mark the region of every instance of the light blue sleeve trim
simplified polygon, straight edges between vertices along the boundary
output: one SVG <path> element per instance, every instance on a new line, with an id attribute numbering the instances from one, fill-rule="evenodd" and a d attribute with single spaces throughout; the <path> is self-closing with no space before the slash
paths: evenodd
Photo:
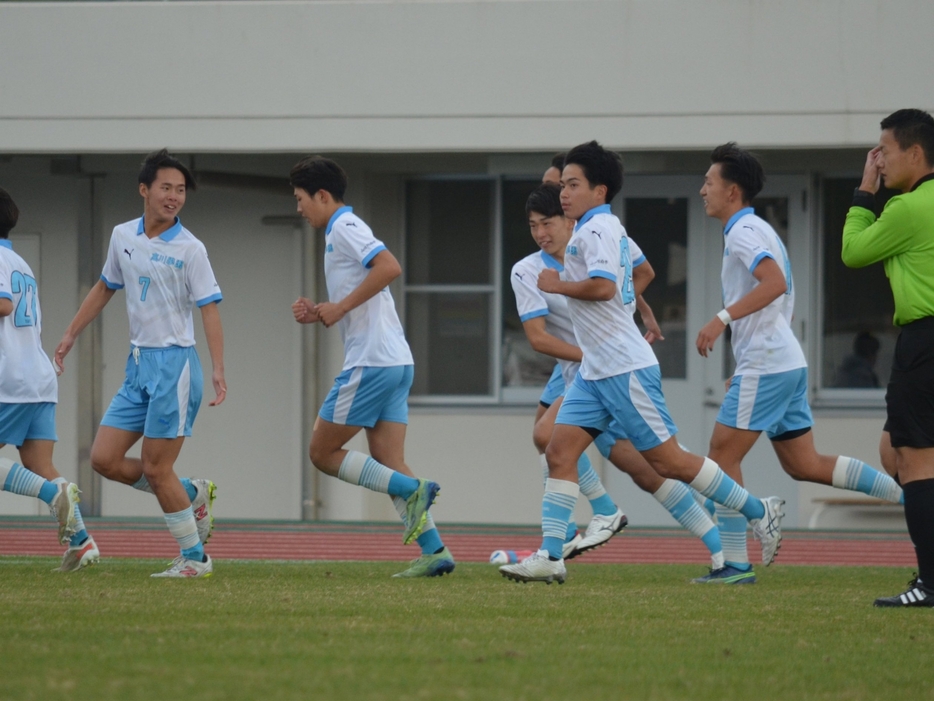
<path id="1" fill-rule="evenodd" d="M 637 267 L 648 261 L 645 255 L 641 255 L 636 259 L 631 262 L 633 268 Z"/>
<path id="2" fill-rule="evenodd" d="M 546 316 L 550 313 L 547 308 L 545 309 L 537 310 L 521 315 L 520 316 L 520 321 L 524 323 L 525 322 L 533 318 Z"/>
<path id="3" fill-rule="evenodd" d="M 12 301 L 13 299 L 12 295 L 10 293 L 4 292 L 0 292 L 0 299 L 8 299 Z"/>
<path id="4" fill-rule="evenodd" d="M 605 271 L 599 270 L 589 271 L 589 278 L 603 278 L 611 280 L 616 283 L 617 277 L 611 273 Z"/>
<path id="5" fill-rule="evenodd" d="M 199 308 L 211 303 L 214 302 L 218 303 L 222 301 L 223 298 L 221 293 L 217 293 L 203 299 L 197 301 L 196 304 Z"/>
<path id="6" fill-rule="evenodd" d="M 375 256 L 383 250 L 387 250 L 385 245 L 380 245 L 366 256 L 362 262 L 363 267 L 369 267 L 369 264 Z"/>
<path id="7" fill-rule="evenodd" d="M 765 258 L 770 258 L 775 260 L 774 256 L 770 252 L 766 251 L 761 251 L 755 258 L 748 269 L 752 273 L 759 263 Z"/>
<path id="8" fill-rule="evenodd" d="M 114 283 L 110 281 L 105 277 L 101 275 L 100 279 L 104 282 L 107 287 L 112 290 L 116 290 L 123 289 L 125 285 Z"/>

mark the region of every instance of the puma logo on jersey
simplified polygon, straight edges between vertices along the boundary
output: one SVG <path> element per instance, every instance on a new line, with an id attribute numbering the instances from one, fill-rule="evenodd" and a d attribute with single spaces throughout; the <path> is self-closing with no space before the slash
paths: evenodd
<path id="1" fill-rule="evenodd" d="M 524 279 L 524 274 L 516 272 L 515 274 L 518 279 L 522 280 Z"/>
<path id="2" fill-rule="evenodd" d="M 602 240 L 602 236 L 601 233 L 595 230 L 591 230 L 591 233 Z"/>
<path id="3" fill-rule="evenodd" d="M 128 256 L 131 260 L 132 258 L 132 252 L 135 251 L 135 248 L 131 250 L 125 249 L 124 250 L 124 251 Z"/>

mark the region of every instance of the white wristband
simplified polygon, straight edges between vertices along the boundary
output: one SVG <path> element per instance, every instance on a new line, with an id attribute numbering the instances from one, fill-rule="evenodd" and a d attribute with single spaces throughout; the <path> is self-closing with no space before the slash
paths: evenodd
<path id="1" fill-rule="evenodd" d="M 720 319 L 722 323 L 726 326 L 730 325 L 732 321 L 732 318 L 726 308 L 725 308 L 718 312 L 716 316 Z"/>

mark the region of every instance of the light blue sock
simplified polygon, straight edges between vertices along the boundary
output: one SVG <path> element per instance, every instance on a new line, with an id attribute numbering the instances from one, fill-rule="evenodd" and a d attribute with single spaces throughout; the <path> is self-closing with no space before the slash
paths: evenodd
<path id="1" fill-rule="evenodd" d="M 78 546 L 85 542 L 89 536 L 86 529 L 79 507 L 76 503 L 74 510 L 75 519 L 77 527 L 76 533 L 70 538 L 69 545 L 72 546 Z M 68 482 L 62 476 L 51 481 L 56 485 Z"/>
<path id="2" fill-rule="evenodd" d="M 747 550 L 747 522 L 746 517 L 734 510 L 718 505 L 716 510 L 718 528 L 724 552 L 725 564 L 741 570 L 749 570 L 751 566 Z"/>
<path id="3" fill-rule="evenodd" d="M 831 479 L 834 487 L 860 492 L 876 498 L 895 503 L 904 504 L 904 494 L 900 486 L 889 476 L 856 459 L 843 456 L 838 456 Z"/>
<path id="4" fill-rule="evenodd" d="M 678 480 L 666 479 L 662 485 L 653 495 L 671 514 L 682 526 L 699 538 L 710 551 L 716 569 L 717 565 L 722 566 L 723 557 L 720 534 L 715 525 L 694 498 L 691 488 Z"/>
<path id="5" fill-rule="evenodd" d="M 430 554 L 434 554 L 444 548 L 444 545 L 431 514 L 429 513 L 423 530 L 421 534 L 416 540 L 421 549 L 423 555 Z M 392 503 L 404 524 L 406 511 L 406 500 L 400 496 L 392 496 Z"/>
<path id="6" fill-rule="evenodd" d="M 704 462 L 699 472 L 691 482 L 690 486 L 717 503 L 741 512 L 749 520 L 759 520 L 765 515 L 765 507 L 763 501 L 752 495 L 720 469 L 716 463 L 708 458 L 704 458 Z"/>
<path id="7" fill-rule="evenodd" d="M 200 562 L 204 562 L 204 550 L 199 538 L 194 514 L 190 506 L 179 512 L 165 513 L 164 518 L 172 536 L 178 541 L 182 557 Z"/>
<path id="8" fill-rule="evenodd" d="M 570 542 L 577 535 L 578 531 L 578 526 L 573 516 L 573 511 L 572 514 L 571 519 L 568 523 L 565 537 L 564 542 Z"/>
<path id="9" fill-rule="evenodd" d="M 378 462 L 369 456 L 355 451 L 348 451 L 339 469 L 338 478 L 346 482 L 364 487 L 371 490 L 396 496 L 400 496 L 406 499 L 418 489 L 419 481 L 415 478 L 407 476 L 393 470 Z"/>
<path id="10" fill-rule="evenodd" d="M 589 500 L 594 515 L 613 515 L 618 510 L 617 506 L 609 496 L 593 467 L 587 455 L 583 452 L 578 461 L 578 481 L 580 492 Z"/>
<path id="11" fill-rule="evenodd" d="M 38 498 L 50 505 L 59 492 L 58 486 L 29 470 L 20 464 L 5 458 L 0 458 L 0 483 L 2 483 L 2 491 Z"/>
<path id="12" fill-rule="evenodd" d="M 549 478 L 546 483 L 542 507 L 542 522 L 543 540 L 541 549 L 546 550 L 550 556 L 556 559 L 561 559 L 564 541 L 567 531 L 567 525 L 570 519 L 579 494 L 578 483 Z"/>
<path id="13" fill-rule="evenodd" d="M 180 481 L 187 494 L 190 501 L 192 501 L 197 497 L 197 492 L 190 478 L 182 477 Z M 142 491 L 152 494 L 154 493 L 145 475 L 132 485 L 133 488 Z"/>

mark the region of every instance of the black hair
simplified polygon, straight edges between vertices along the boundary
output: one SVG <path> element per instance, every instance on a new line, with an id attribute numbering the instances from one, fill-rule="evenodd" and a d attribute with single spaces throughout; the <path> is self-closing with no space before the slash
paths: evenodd
<path id="1" fill-rule="evenodd" d="M 328 191 L 336 202 L 342 202 L 348 183 L 347 175 L 337 163 L 327 158 L 320 156 L 309 156 L 299 161 L 290 171 L 290 183 L 292 187 L 303 189 L 310 195 L 314 195 L 321 190 Z"/>
<path id="2" fill-rule="evenodd" d="M 9 232 L 17 225 L 19 214 L 19 210 L 12 198 L 6 190 L 0 187 L 0 238 L 4 239 L 8 238 Z"/>
<path id="3" fill-rule="evenodd" d="M 755 155 L 737 146 L 736 142 L 729 142 L 716 147 L 711 154 L 711 163 L 720 165 L 720 174 L 723 179 L 737 185 L 742 192 L 744 205 L 750 203 L 760 193 L 764 186 L 765 178 L 764 170 Z"/>
<path id="4" fill-rule="evenodd" d="M 891 130 L 893 137 L 903 151 L 916 144 L 920 145 L 928 165 L 934 167 L 934 118 L 928 113 L 919 109 L 901 109 L 884 118 L 880 124 L 881 130 Z"/>
<path id="5" fill-rule="evenodd" d="M 600 185 L 606 186 L 607 190 L 605 201 L 609 203 L 622 189 L 623 179 L 623 167 L 621 157 L 616 153 L 606 150 L 596 140 L 576 146 L 566 154 L 564 165 L 576 164 L 581 168 L 591 188 Z"/>
<path id="6" fill-rule="evenodd" d="M 857 334 L 854 340 L 853 349 L 855 355 L 868 359 L 875 358 L 880 348 L 880 342 L 874 335 L 867 331 L 864 331 Z"/>
<path id="7" fill-rule="evenodd" d="M 554 183 L 543 183 L 537 187 L 530 193 L 525 206 L 526 214 L 529 215 L 534 212 L 542 215 L 547 218 L 558 216 L 565 216 L 561 206 L 560 197 L 561 187 Z"/>
<path id="8" fill-rule="evenodd" d="M 196 187 L 196 182 L 190 170 L 180 160 L 173 156 L 165 148 L 145 156 L 138 178 L 139 183 L 150 187 L 155 180 L 159 170 L 172 168 L 179 171 L 184 175 L 186 189 L 194 191 Z"/>
<path id="9" fill-rule="evenodd" d="M 550 167 L 556 168 L 557 170 L 562 171 L 565 163 L 566 156 L 567 156 L 566 152 L 560 152 L 555 154 L 552 158 Z"/>

